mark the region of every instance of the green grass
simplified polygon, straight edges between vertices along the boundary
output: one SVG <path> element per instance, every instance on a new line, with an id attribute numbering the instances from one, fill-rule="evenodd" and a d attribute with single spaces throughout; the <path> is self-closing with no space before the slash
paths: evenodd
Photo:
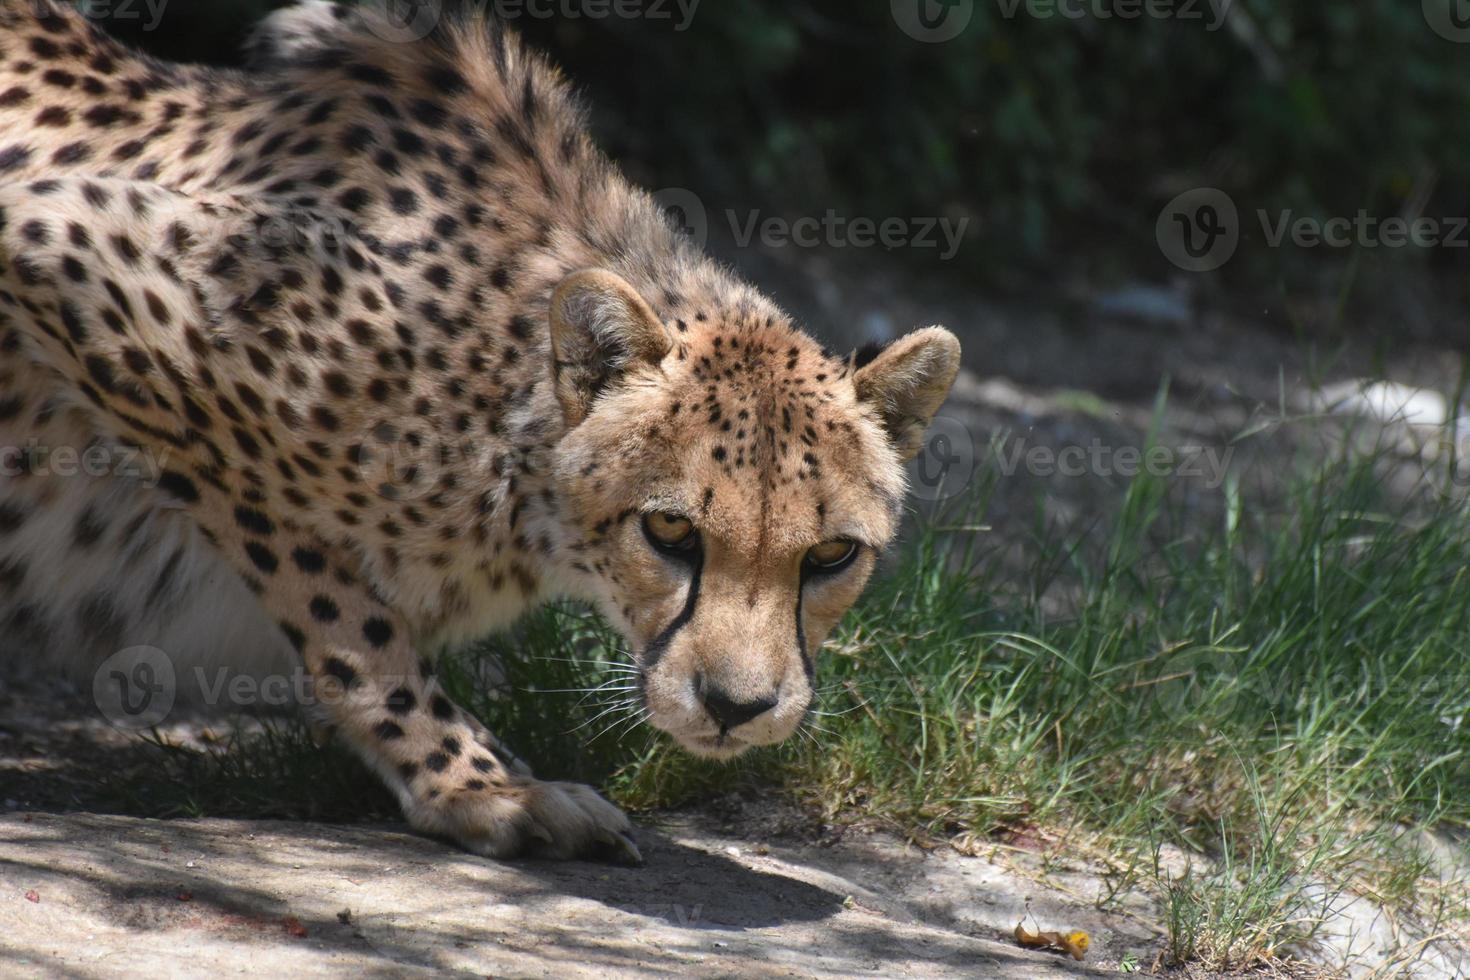
<path id="1" fill-rule="evenodd" d="M 870 821 L 916 837 L 998 841 L 1037 831 L 1107 858 L 1112 889 L 1153 888 L 1163 901 L 1172 960 L 1227 968 L 1277 956 L 1310 942 L 1321 915 L 1322 894 L 1305 886 L 1368 894 L 1432 929 L 1464 926 L 1466 896 L 1434 885 L 1413 834 L 1420 828 L 1470 828 L 1470 523 L 1464 510 L 1426 481 L 1407 499 L 1384 490 L 1385 453 L 1345 453 L 1333 463 L 1311 465 L 1263 499 L 1236 481 L 1208 520 L 1181 505 L 1166 479 L 1141 477 L 1129 484 L 1108 527 L 1075 534 L 1038 531 L 1020 561 L 982 525 L 998 476 L 989 473 L 958 506 L 916 516 L 909 537 L 830 642 L 820 668 L 821 702 L 808 735 L 725 766 L 683 756 L 614 705 L 625 679 L 618 642 L 594 616 L 560 605 L 530 616 L 514 633 L 447 664 L 448 687 L 547 775 L 595 781 L 634 810 L 672 807 L 747 786 L 781 793 L 832 823 Z M 237 761 L 213 787 L 251 787 L 268 778 L 270 751 Z M 308 799 L 334 796 L 290 740 L 279 744 Z M 1187 869 L 1161 859 L 1165 844 L 1195 858 Z M 500 688 L 485 678 L 500 663 Z"/>

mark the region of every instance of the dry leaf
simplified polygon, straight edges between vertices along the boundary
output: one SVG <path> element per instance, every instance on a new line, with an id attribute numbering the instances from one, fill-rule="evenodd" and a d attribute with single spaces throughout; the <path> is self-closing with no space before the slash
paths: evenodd
<path id="1" fill-rule="evenodd" d="M 1024 922 L 1018 922 L 1014 933 L 1017 943 L 1025 948 L 1048 949 L 1056 949 L 1069 953 L 1075 960 L 1082 961 L 1090 943 L 1090 938 L 1086 932 L 1076 931 L 1065 934 L 1054 931 L 1039 931 L 1035 933 L 1029 932 L 1024 928 Z"/>

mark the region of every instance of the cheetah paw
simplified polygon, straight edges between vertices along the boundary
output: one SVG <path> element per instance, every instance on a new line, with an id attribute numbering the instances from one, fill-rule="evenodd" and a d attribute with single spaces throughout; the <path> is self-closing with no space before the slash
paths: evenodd
<path id="1" fill-rule="evenodd" d="M 419 831 L 449 837 L 469 851 L 495 858 L 534 856 L 567 859 L 587 857 L 641 865 L 642 856 L 632 836 L 632 827 L 626 815 L 588 786 L 573 783 L 520 780 L 507 785 L 474 792 L 461 791 L 420 803 L 409 812 L 410 823 Z"/>

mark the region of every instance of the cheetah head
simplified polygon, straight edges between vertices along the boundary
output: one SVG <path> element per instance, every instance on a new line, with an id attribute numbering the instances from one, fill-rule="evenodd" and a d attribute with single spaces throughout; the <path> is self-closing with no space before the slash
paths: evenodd
<path id="1" fill-rule="evenodd" d="M 581 540 L 574 545 L 579 569 L 593 579 L 602 612 L 622 630 L 634 655 L 649 720 L 695 754 L 731 758 L 750 746 L 777 743 L 797 730 L 812 700 L 813 657 L 866 582 L 899 522 L 905 484 L 904 465 L 921 446 L 923 431 L 947 394 L 959 368 L 959 342 L 944 328 L 928 328 L 902 338 L 865 364 L 834 359 L 808 337 L 768 313 L 711 310 L 665 325 L 627 282 L 609 272 L 589 271 L 571 276 L 554 295 L 551 314 L 556 396 L 568 426 L 557 453 L 557 490 Z"/>

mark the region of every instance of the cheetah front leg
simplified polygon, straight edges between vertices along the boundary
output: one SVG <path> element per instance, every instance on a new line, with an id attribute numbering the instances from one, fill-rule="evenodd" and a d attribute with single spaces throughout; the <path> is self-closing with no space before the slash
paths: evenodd
<path id="1" fill-rule="evenodd" d="M 411 825 L 422 832 L 449 837 L 471 851 L 495 857 L 535 854 L 563 858 L 593 855 L 640 861 L 626 816 L 587 786 L 534 780 L 477 719 L 451 702 L 439 686 L 427 661 L 414 651 L 403 620 L 375 599 L 315 543 L 291 540 L 252 513 L 243 521 L 255 530 L 243 547 L 257 577 L 268 567 L 262 599 L 301 654 L 314 683 L 318 711 L 335 732 L 393 788 Z"/>

